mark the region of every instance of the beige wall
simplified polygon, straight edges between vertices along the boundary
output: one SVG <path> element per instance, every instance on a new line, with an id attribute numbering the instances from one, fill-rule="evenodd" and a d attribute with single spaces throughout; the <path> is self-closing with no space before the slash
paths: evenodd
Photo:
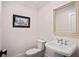
<path id="1" fill-rule="evenodd" d="M 37 27 L 36 23 L 37 19 L 36 20 L 37 14 L 37 13 L 36 9 L 30 8 L 26 5 L 25 6 L 24 2 L 4 2 L 6 1 L 2 2 L 2 13 L 3 11 L 2 16 L 3 24 L 2 22 L 3 28 L 3 35 L 2 46 L 3 50 L 5 47 L 8 51 L 8 56 L 15 56 L 19 54 L 20 55 L 24 53 L 25 53 L 26 49 L 27 51 L 28 49 L 36 46 L 36 35 L 37 37 L 36 32 L 36 25 Z M 12 23 L 13 19 L 13 14 L 14 14 L 30 17 L 31 18 L 30 23 L 30 28 L 13 28 L 12 25 L 13 21 Z"/>

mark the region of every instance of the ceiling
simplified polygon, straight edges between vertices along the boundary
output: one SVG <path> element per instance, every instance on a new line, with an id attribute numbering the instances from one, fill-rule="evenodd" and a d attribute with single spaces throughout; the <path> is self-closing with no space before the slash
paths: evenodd
<path id="1" fill-rule="evenodd" d="M 33 8 L 40 8 L 44 6 L 49 3 L 51 2 L 49 1 L 26 1 L 24 2 L 25 4 L 26 5 Z"/>

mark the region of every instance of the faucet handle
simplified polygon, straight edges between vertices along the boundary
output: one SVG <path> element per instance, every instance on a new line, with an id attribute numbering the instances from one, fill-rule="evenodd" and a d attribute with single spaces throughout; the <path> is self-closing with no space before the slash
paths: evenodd
<path id="1" fill-rule="evenodd" d="M 57 42 L 58 44 L 60 40 L 57 38 Z"/>
<path id="2" fill-rule="evenodd" d="M 59 42 L 63 43 L 63 39 L 58 39 L 57 37 L 57 43 L 61 43 Z"/>
<path id="3" fill-rule="evenodd" d="M 65 44 L 63 42 L 63 39 L 61 39 L 61 44 Z"/>
<path id="4" fill-rule="evenodd" d="M 69 44 L 68 43 L 67 39 L 66 41 L 65 39 L 65 45 Z"/>

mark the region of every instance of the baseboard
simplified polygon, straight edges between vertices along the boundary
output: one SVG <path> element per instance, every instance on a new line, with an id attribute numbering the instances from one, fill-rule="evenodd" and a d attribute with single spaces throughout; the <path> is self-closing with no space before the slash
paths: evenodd
<path id="1" fill-rule="evenodd" d="M 51 57 L 48 55 L 46 53 L 44 57 Z"/>
<path id="2" fill-rule="evenodd" d="M 14 56 L 12 57 L 26 57 L 25 53 L 20 53 Z M 51 57 L 48 55 L 46 53 L 44 57 Z"/>
<path id="3" fill-rule="evenodd" d="M 25 57 L 25 53 L 20 53 L 18 54 L 12 57 Z"/>

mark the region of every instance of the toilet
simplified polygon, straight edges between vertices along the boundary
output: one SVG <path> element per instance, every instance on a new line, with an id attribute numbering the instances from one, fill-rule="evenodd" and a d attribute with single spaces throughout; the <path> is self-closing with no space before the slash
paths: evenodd
<path id="1" fill-rule="evenodd" d="M 37 40 L 37 48 L 32 48 L 26 51 L 25 53 L 27 57 L 42 57 L 44 53 L 45 45 L 46 42 L 43 40 Z"/>

